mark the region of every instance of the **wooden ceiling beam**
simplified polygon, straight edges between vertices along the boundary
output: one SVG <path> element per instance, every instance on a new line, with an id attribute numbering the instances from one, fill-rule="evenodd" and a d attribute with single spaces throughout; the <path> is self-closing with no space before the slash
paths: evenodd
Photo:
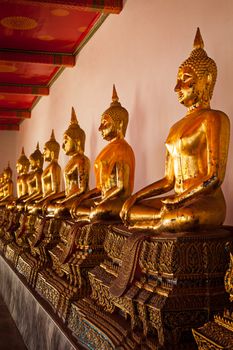
<path id="1" fill-rule="evenodd" d="M 62 6 L 75 8 L 79 10 L 90 11 L 97 11 L 102 12 L 108 14 L 113 13 L 118 14 L 116 13 L 120 13 L 123 8 L 123 0 L 24 0 L 24 2 L 36 3 L 40 3 L 45 5 L 52 4 L 56 4 L 62 7 Z"/>
<path id="2" fill-rule="evenodd" d="M 1 49 L 0 52 L 0 62 L 16 62 L 44 64 L 58 66 L 67 67 L 71 67 L 75 66 L 75 56 L 71 54 L 59 53 L 42 52 L 36 51 L 11 50 L 5 49 Z"/>
<path id="3" fill-rule="evenodd" d="M 41 96 L 45 96 L 49 95 L 49 87 L 45 86 L 35 85 L 29 85 L 19 84 L 21 85 L 15 84 L 10 84 L 0 83 L 0 95 L 1 93 L 6 94 L 19 94 Z"/>
<path id="4" fill-rule="evenodd" d="M 19 131 L 19 124 L 11 124 L 1 125 L 0 123 L 0 131 Z"/>
<path id="5" fill-rule="evenodd" d="M 0 109 L 0 120 L 3 119 L 13 119 L 18 118 L 23 119 L 27 119 L 31 117 L 31 110 L 21 109 L 16 110 L 18 109 L 13 110 L 9 109 Z"/>

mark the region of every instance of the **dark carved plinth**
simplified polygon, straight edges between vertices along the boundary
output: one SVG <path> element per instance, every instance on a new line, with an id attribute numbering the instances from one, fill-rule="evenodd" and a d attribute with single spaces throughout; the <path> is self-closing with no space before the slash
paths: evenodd
<path id="1" fill-rule="evenodd" d="M 202 350 L 219 350 L 217 349 L 228 350 L 233 349 L 233 309 L 232 304 L 224 310 L 223 314 L 215 315 L 213 320 L 207 323 L 202 327 L 193 330 L 193 334 L 199 349 Z M 231 256 L 229 269 L 227 271 L 225 277 L 225 286 L 226 292 L 230 294 L 230 301 L 233 302 L 233 258 L 232 254 L 229 255 Z"/>
<path id="2" fill-rule="evenodd" d="M 30 215 L 26 213 L 21 213 L 19 217 L 18 218 L 18 223 L 17 228 L 14 232 L 14 239 L 7 244 L 5 251 L 5 256 L 16 268 L 18 263 L 19 258 L 23 253 L 29 249 L 29 245 L 27 240 L 34 231 L 34 227 L 36 219 L 36 215 Z"/>
<path id="3" fill-rule="evenodd" d="M 102 261 L 106 255 L 103 248 L 103 244 L 106 233 L 106 225 L 92 224 L 81 227 L 77 224 L 70 221 L 63 221 L 60 230 L 60 241 L 53 249 L 49 250 L 51 258 L 52 266 L 44 270 L 39 272 L 36 283 L 36 291 L 49 302 L 57 314 L 65 321 L 67 317 L 68 312 L 71 301 L 89 294 L 90 290 L 89 281 L 87 277 L 88 271 Z"/>
<path id="4" fill-rule="evenodd" d="M 74 325 L 74 318 L 84 317 L 86 332 L 102 332 L 107 337 L 104 343 L 112 343 L 116 348 L 129 349 L 117 340 L 123 338 L 120 322 L 127 322 L 127 338 L 136 343 L 130 349 L 136 349 L 139 344 L 146 349 L 182 349 L 190 342 L 187 348 L 194 346 L 194 341 L 191 335 L 191 328 L 201 326 L 210 319 L 214 313 L 221 311 L 228 303 L 228 298 L 224 288 L 224 276 L 228 265 L 229 253 L 233 244 L 233 233 L 230 228 L 222 228 L 186 233 L 170 233 L 155 234 L 136 232 L 132 233 L 118 226 L 109 229 L 104 245 L 108 258 L 88 273 L 92 290 L 91 298 L 79 301 L 72 305 L 72 318 L 68 323 L 73 332 L 80 337 Z M 107 319 L 115 324 L 114 333 L 104 333 Z M 89 308 L 95 309 L 98 304 L 99 310 L 95 312 L 95 318 L 90 317 Z M 89 344 L 88 335 L 85 340 L 80 340 Z"/>
<path id="5" fill-rule="evenodd" d="M 48 251 L 48 249 L 52 248 L 58 243 L 59 239 L 59 229 L 61 225 L 61 221 L 53 218 L 37 217 L 35 222 L 34 231 L 27 238 L 30 248 L 25 251 L 19 256 L 16 268 L 26 279 L 29 284 L 33 287 L 35 287 L 39 271 L 40 271 L 51 264 L 51 260 Z"/>
<path id="6" fill-rule="evenodd" d="M 6 218 L 4 223 L 0 227 L 0 250 L 4 255 L 6 250 L 7 245 L 13 241 L 15 237 L 14 232 L 18 229 L 20 224 L 19 222 L 20 214 L 18 211 L 14 210 L 8 210 L 10 211 L 5 210 L 5 216 Z"/>
<path id="7" fill-rule="evenodd" d="M 233 349 L 233 320 L 228 318 L 226 312 L 223 317 L 215 316 L 214 320 L 209 322 L 202 327 L 196 330 L 192 330 L 199 350 L 229 350 Z"/>

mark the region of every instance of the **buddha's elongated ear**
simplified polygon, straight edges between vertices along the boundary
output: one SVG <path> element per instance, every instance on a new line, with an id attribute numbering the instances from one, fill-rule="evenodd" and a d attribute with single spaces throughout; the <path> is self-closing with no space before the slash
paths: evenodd
<path id="1" fill-rule="evenodd" d="M 210 87 L 212 85 L 213 79 L 212 75 L 209 71 L 207 74 L 207 83 Z"/>

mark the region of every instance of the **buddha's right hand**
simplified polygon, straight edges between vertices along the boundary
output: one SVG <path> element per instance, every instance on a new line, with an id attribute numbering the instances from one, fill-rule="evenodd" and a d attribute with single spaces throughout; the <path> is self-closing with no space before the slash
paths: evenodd
<path id="1" fill-rule="evenodd" d="M 129 212 L 132 206 L 133 206 L 137 199 L 137 196 L 135 195 L 133 195 L 127 199 L 124 203 L 121 210 L 120 215 L 121 218 L 124 223 L 129 223 Z"/>

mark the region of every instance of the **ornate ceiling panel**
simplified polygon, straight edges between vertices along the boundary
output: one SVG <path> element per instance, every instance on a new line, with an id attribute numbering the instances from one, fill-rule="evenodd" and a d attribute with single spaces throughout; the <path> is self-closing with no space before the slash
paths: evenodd
<path id="1" fill-rule="evenodd" d="M 65 67 L 74 67 L 76 60 L 77 54 L 103 22 L 109 13 L 119 13 L 122 9 L 122 0 L 51 0 L 47 1 L 39 0 L 1 0 L 0 5 L 0 130 L 18 130 L 23 119 L 30 117 L 32 109 L 40 97 L 49 94 L 49 88 L 56 77 Z"/>

